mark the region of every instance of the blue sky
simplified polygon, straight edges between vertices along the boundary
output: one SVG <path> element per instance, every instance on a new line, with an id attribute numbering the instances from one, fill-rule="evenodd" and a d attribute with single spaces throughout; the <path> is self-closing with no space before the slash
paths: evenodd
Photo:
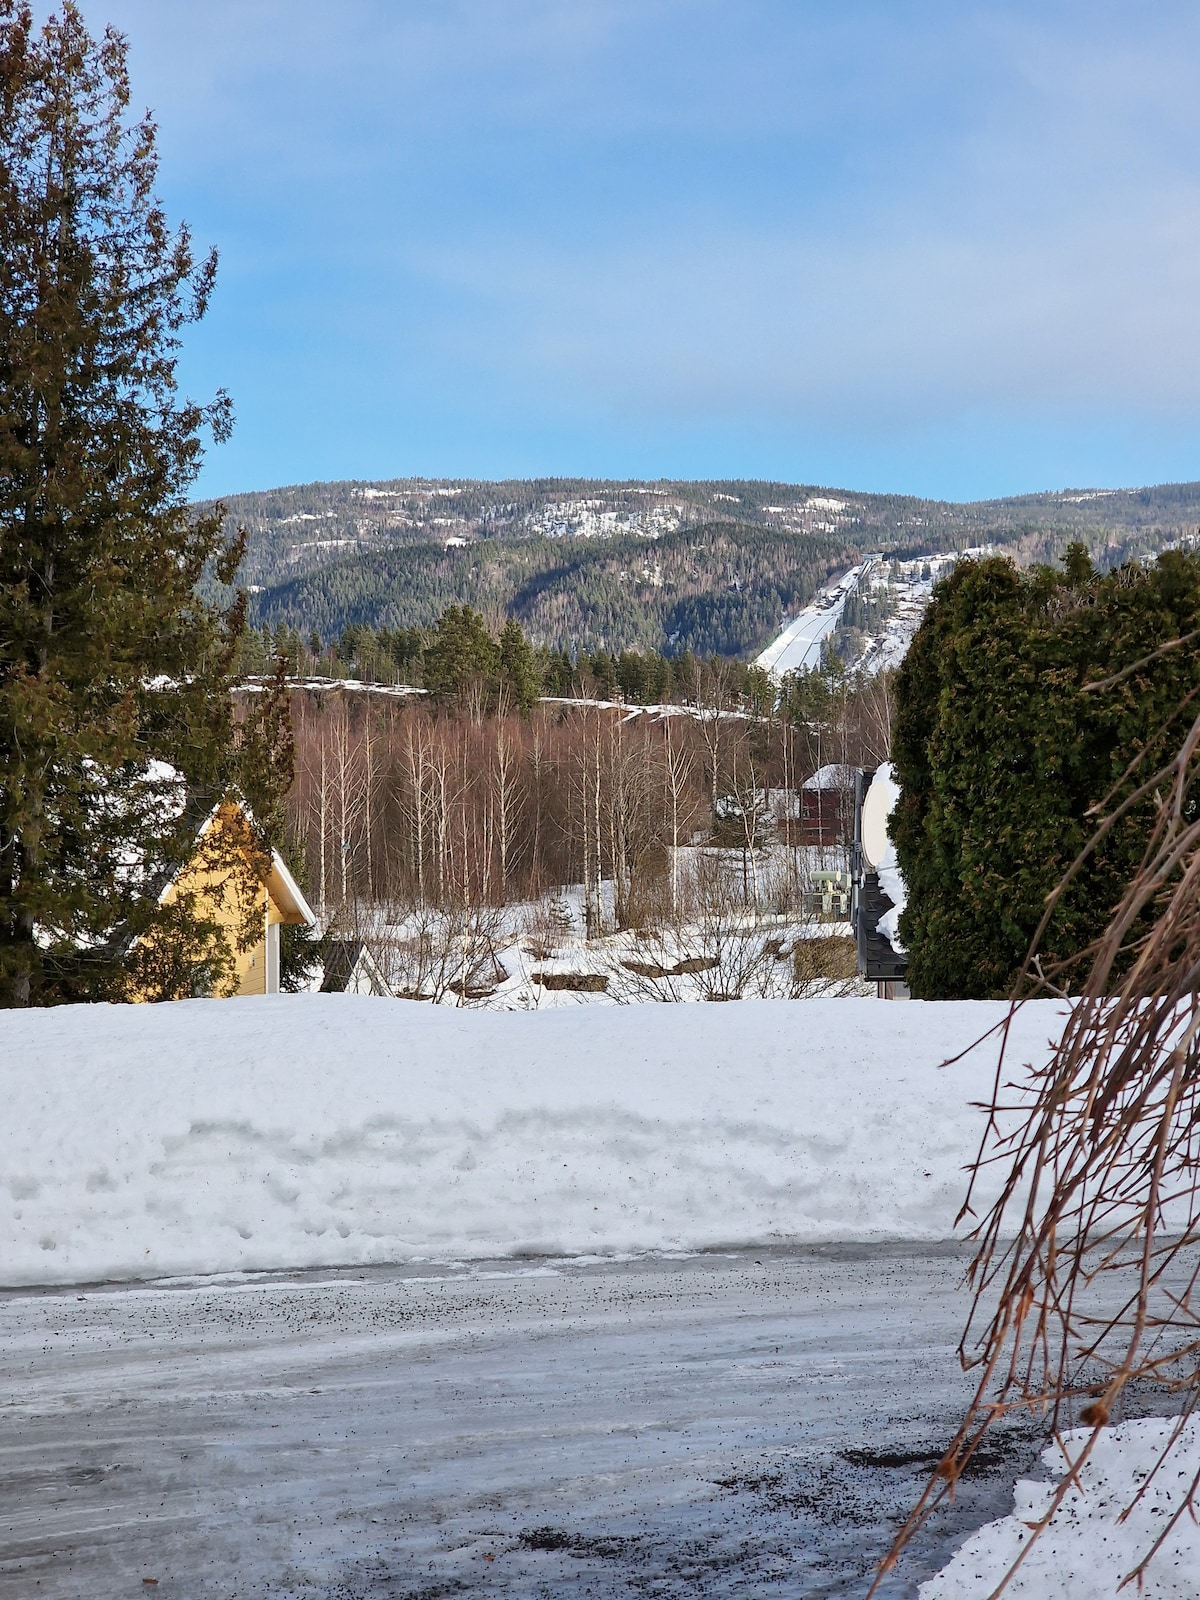
<path id="1" fill-rule="evenodd" d="M 965 498 L 1034 489 L 1200 479 L 1200 8 L 1193 4 L 839 0 L 81 0 L 93 29 L 111 21 L 129 36 L 135 105 L 152 107 L 160 125 L 161 191 L 171 213 L 221 250 L 221 280 L 209 318 L 189 333 L 183 375 L 197 398 L 226 386 L 239 416 L 232 442 L 210 452 L 200 491 L 220 493 L 319 479 L 399 476 L 757 477 Z"/>

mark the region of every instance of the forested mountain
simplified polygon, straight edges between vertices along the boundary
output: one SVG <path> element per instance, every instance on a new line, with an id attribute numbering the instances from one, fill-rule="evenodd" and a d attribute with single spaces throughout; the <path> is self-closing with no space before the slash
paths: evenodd
<path id="1" fill-rule="evenodd" d="M 1070 539 L 1083 539 L 1103 566 L 1190 538 L 1200 521 L 1200 483 L 1115 492 L 1077 490 L 966 504 L 763 482 L 612 482 L 554 479 L 497 483 L 417 480 L 312 484 L 226 498 L 228 513 L 250 533 L 242 579 L 251 589 L 251 623 L 290 626 L 331 639 L 354 623 L 393 629 L 431 624 L 450 604 L 470 604 L 492 620 L 514 616 L 535 642 L 555 650 L 639 649 L 741 655 L 756 652 L 832 573 L 845 569 L 864 551 L 929 554 L 990 543 L 1010 547 L 1026 560 L 1054 558 Z"/>
<path id="2" fill-rule="evenodd" d="M 354 621 L 390 628 L 431 625 L 448 605 L 466 603 L 492 618 L 512 615 L 535 642 L 557 649 L 638 648 L 738 655 L 755 649 L 787 611 L 803 604 L 830 574 L 843 569 L 853 559 L 841 539 L 827 535 L 802 535 L 719 524 L 667 534 L 652 544 L 627 534 L 601 541 L 483 539 L 464 549 L 426 543 L 377 548 L 271 587 L 257 596 L 257 619 L 333 636 Z"/>

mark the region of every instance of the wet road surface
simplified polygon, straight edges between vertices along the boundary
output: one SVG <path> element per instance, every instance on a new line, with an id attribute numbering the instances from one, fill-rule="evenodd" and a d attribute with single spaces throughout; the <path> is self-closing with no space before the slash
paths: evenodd
<path id="1" fill-rule="evenodd" d="M 98 1599 L 153 1594 L 163 1600 L 434 1600 L 448 1595 L 623 1598 L 627 1596 L 858 1596 L 957 1422 L 970 1386 L 954 1355 L 967 1304 L 959 1286 L 964 1258 L 954 1247 L 858 1246 L 628 1261 L 432 1266 L 0 1294 L 0 1598 Z M 974 1526 L 1011 1509 L 1012 1482 L 1035 1462 L 1040 1435 L 1020 1428 L 1003 1435 L 951 1510 L 920 1538 L 886 1592 L 909 1596 Z"/>

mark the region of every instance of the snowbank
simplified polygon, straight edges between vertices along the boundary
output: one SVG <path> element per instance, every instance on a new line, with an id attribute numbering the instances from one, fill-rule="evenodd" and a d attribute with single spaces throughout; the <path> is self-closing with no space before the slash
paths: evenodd
<path id="1" fill-rule="evenodd" d="M 882 891 L 893 901 L 893 906 L 878 919 L 877 929 L 888 941 L 897 954 L 904 955 L 906 950 L 898 935 L 899 920 L 907 905 L 907 886 L 900 868 L 894 844 L 890 841 L 878 865 L 877 875 Z"/>
<path id="2" fill-rule="evenodd" d="M 1200 1420 L 1193 1419 L 1127 1520 L 1118 1521 L 1156 1464 L 1176 1424 L 1160 1418 L 1126 1422 L 1102 1433 L 1092 1454 L 1046 1530 L 1038 1537 L 1005 1593 L 1015 1600 L 1114 1600 L 1122 1581 L 1151 1548 L 1169 1519 L 1185 1500 L 1200 1466 Z M 920 1600 L 986 1600 L 1032 1536 L 1029 1525 L 1044 1516 L 1057 1484 L 1023 1481 L 1016 1484 L 1014 1515 L 980 1528 L 936 1577 L 919 1586 Z M 1123 1593 L 1149 1600 L 1194 1600 L 1200 1592 L 1200 1540 L 1194 1520 L 1186 1510 L 1147 1570 L 1144 1586 L 1130 1585 Z M 1068 1468 L 1062 1450 L 1054 1444 L 1041 1457 L 1057 1481 Z M 1091 1432 L 1080 1428 L 1062 1436 L 1070 1459 L 1077 1459 Z"/>
<path id="3" fill-rule="evenodd" d="M 876 862 L 876 871 L 880 887 L 893 903 L 893 907 L 878 919 L 877 929 L 899 955 L 905 954 L 905 948 L 898 938 L 899 920 L 907 904 L 907 887 L 900 868 L 895 848 L 889 836 L 885 847 Z M 877 807 L 876 816 L 888 820 L 894 810 L 901 793 L 892 763 L 886 762 L 877 767 L 867 797 Z"/>
<path id="4" fill-rule="evenodd" d="M 930 1239 L 950 1236 L 982 1122 L 970 1102 L 989 1097 L 997 1046 L 991 1041 L 951 1068 L 938 1069 L 1004 1016 L 1002 1004 L 847 1000 L 585 1009 L 540 1014 L 472 1013 L 348 995 L 305 995 L 136 1007 L 67 1007 L 32 1013 L 0 1012 L 0 1282 L 10 1285 L 414 1259 L 688 1249 L 779 1240 Z M 1018 1017 L 1011 1064 L 1043 1058 L 1064 1013 L 1056 1002 L 1036 1002 Z"/>

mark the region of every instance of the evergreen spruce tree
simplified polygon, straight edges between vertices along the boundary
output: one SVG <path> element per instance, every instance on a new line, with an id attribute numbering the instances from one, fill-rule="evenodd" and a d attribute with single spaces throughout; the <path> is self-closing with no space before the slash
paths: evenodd
<path id="1" fill-rule="evenodd" d="M 215 799 L 240 786 L 252 755 L 238 745 L 228 692 L 242 619 L 240 603 L 223 612 L 197 600 L 195 584 L 209 566 L 223 585 L 233 582 L 241 541 L 226 541 L 221 508 L 197 519 L 186 506 L 206 429 L 220 441 L 231 425 L 225 396 L 206 406 L 179 399 L 175 373 L 181 328 L 203 316 L 214 281 L 215 256 L 198 259 L 186 228 L 172 230 L 154 193 L 157 165 L 153 122 L 130 120 L 124 41 L 111 30 L 93 40 L 72 0 L 39 31 L 25 5 L 0 0 L 0 1004 L 17 1006 L 121 993 L 132 936 L 152 931 L 158 910 L 147 890 L 168 863 L 187 857 L 198 794 Z"/>
<path id="2" fill-rule="evenodd" d="M 541 689 L 540 676 L 532 649 L 516 619 L 509 618 L 505 623 L 499 638 L 499 667 L 502 689 L 522 711 L 529 711 L 536 702 Z"/>

